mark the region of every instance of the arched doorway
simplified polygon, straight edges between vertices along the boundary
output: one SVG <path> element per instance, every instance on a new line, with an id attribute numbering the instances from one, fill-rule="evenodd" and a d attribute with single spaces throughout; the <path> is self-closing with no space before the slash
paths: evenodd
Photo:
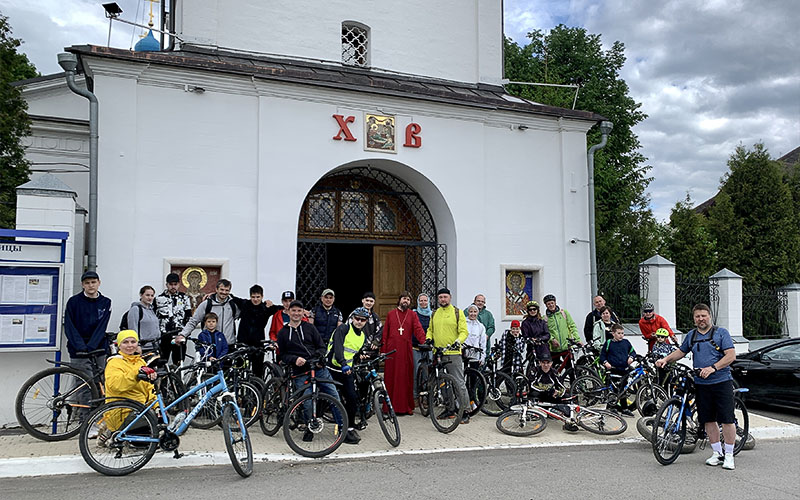
<path id="1" fill-rule="evenodd" d="M 438 288 L 446 285 L 446 245 L 438 243 L 434 219 L 420 195 L 401 179 L 383 170 L 367 166 L 357 166 L 333 172 L 320 179 L 309 192 L 303 204 L 298 225 L 296 284 L 298 298 L 310 306 L 316 304 L 323 289 L 332 288 L 336 293 L 336 305 L 346 314 L 359 305 L 364 292 L 371 290 L 376 294 L 376 312 L 382 317 L 395 306 L 398 293 L 405 289 L 415 295 L 422 292 L 433 293 Z"/>

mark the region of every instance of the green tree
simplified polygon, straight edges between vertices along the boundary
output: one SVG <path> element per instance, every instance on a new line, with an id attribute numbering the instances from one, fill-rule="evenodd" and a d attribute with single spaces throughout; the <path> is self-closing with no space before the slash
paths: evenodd
<path id="1" fill-rule="evenodd" d="M 783 167 L 771 158 L 763 144 L 757 143 L 750 151 L 743 146 L 738 146 L 728 161 L 730 171 L 723 177 L 721 189 L 709 214 L 710 229 L 717 242 L 718 267 L 725 267 L 743 276 L 747 283 L 772 288 L 800 280 L 800 227 L 790 185 L 785 176 Z"/>
<path id="2" fill-rule="evenodd" d="M 23 100 L 21 89 L 10 84 L 16 81 L 37 76 L 37 71 L 24 54 L 17 53 L 17 49 L 23 42 L 12 37 L 12 31 L 7 17 L 0 15 L 0 228 L 13 228 L 15 223 L 16 197 L 16 187 L 29 179 L 29 164 L 24 155 L 24 149 L 20 143 L 20 139 L 30 134 L 30 121 L 26 113 L 27 103 Z"/>
<path id="3" fill-rule="evenodd" d="M 709 231 L 705 217 L 695 211 L 690 195 L 687 193 L 686 198 L 682 201 L 676 203 L 671 212 L 668 227 L 668 231 L 662 250 L 663 255 L 674 263 L 678 272 L 686 276 L 705 278 L 718 271 L 716 262 L 715 243 Z"/>
<path id="4" fill-rule="evenodd" d="M 589 34 L 585 29 L 559 25 L 546 34 L 538 29 L 527 34 L 530 41 L 525 47 L 505 38 L 505 77 L 513 81 L 580 85 L 575 108 L 600 113 L 614 123 L 614 128 L 608 139 L 607 146 L 595 154 L 595 190 L 598 263 L 602 267 L 617 267 L 639 262 L 653 255 L 659 245 L 662 232 L 649 207 L 649 198 L 645 191 L 652 178 L 647 175 L 651 167 L 645 165 L 646 158 L 639 152 L 640 143 L 632 127 L 646 118 L 639 103 L 629 96 L 629 87 L 618 75 L 625 62 L 624 45 L 617 40 L 608 50 L 603 51 L 600 35 Z M 571 89 L 511 84 L 506 87 L 509 93 L 548 105 L 571 108 L 576 92 Z M 595 126 L 589 133 L 587 139 L 590 145 L 599 142 L 600 132 Z"/>

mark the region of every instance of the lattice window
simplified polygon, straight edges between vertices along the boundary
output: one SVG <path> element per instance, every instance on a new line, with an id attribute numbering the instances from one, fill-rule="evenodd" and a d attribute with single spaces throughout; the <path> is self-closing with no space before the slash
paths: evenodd
<path id="1" fill-rule="evenodd" d="M 335 207 L 336 203 L 332 194 L 328 193 L 309 195 L 308 204 L 309 217 L 308 224 L 310 229 L 333 229 L 335 225 Z"/>
<path id="2" fill-rule="evenodd" d="M 340 217 L 342 230 L 364 231 L 368 231 L 368 218 L 369 207 L 368 198 L 365 194 L 352 192 L 345 192 L 340 195 L 342 199 Z"/>
<path id="3" fill-rule="evenodd" d="M 342 25 L 341 37 L 342 49 L 342 63 L 350 66 L 365 67 L 369 67 L 369 28 L 359 23 L 349 22 L 344 22 Z"/>
<path id="4" fill-rule="evenodd" d="M 397 223 L 396 216 L 394 211 L 387 201 L 383 200 L 379 200 L 375 205 L 375 218 L 374 223 L 376 232 L 387 232 L 392 233 L 397 231 Z"/>

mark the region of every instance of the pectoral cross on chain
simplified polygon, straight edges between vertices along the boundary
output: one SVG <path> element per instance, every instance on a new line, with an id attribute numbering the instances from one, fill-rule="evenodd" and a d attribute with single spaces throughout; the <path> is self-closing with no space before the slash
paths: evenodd
<path id="1" fill-rule="evenodd" d="M 401 336 L 403 335 L 404 328 L 401 326 L 400 325 L 399 329 L 398 329 Z"/>

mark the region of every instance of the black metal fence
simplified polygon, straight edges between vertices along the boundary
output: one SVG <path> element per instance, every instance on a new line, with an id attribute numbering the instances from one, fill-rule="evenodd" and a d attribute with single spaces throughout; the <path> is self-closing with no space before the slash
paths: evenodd
<path id="1" fill-rule="evenodd" d="M 626 269 L 598 269 L 598 292 L 605 298 L 606 302 L 623 322 L 637 322 L 641 316 L 642 297 L 646 297 L 649 290 L 649 270 L 645 265 Z"/>
<path id="2" fill-rule="evenodd" d="M 745 338 L 750 340 L 778 338 L 788 336 L 787 312 L 788 308 L 788 295 L 785 290 L 767 289 L 762 289 L 744 284 L 742 301 L 743 321 L 743 330 Z"/>
<path id="3" fill-rule="evenodd" d="M 695 327 L 692 315 L 692 309 L 696 304 L 703 303 L 709 305 L 712 311 L 712 317 L 716 319 L 719 305 L 719 284 L 717 279 L 700 276 L 696 277 L 681 275 L 676 275 L 676 328 L 684 333 Z"/>

